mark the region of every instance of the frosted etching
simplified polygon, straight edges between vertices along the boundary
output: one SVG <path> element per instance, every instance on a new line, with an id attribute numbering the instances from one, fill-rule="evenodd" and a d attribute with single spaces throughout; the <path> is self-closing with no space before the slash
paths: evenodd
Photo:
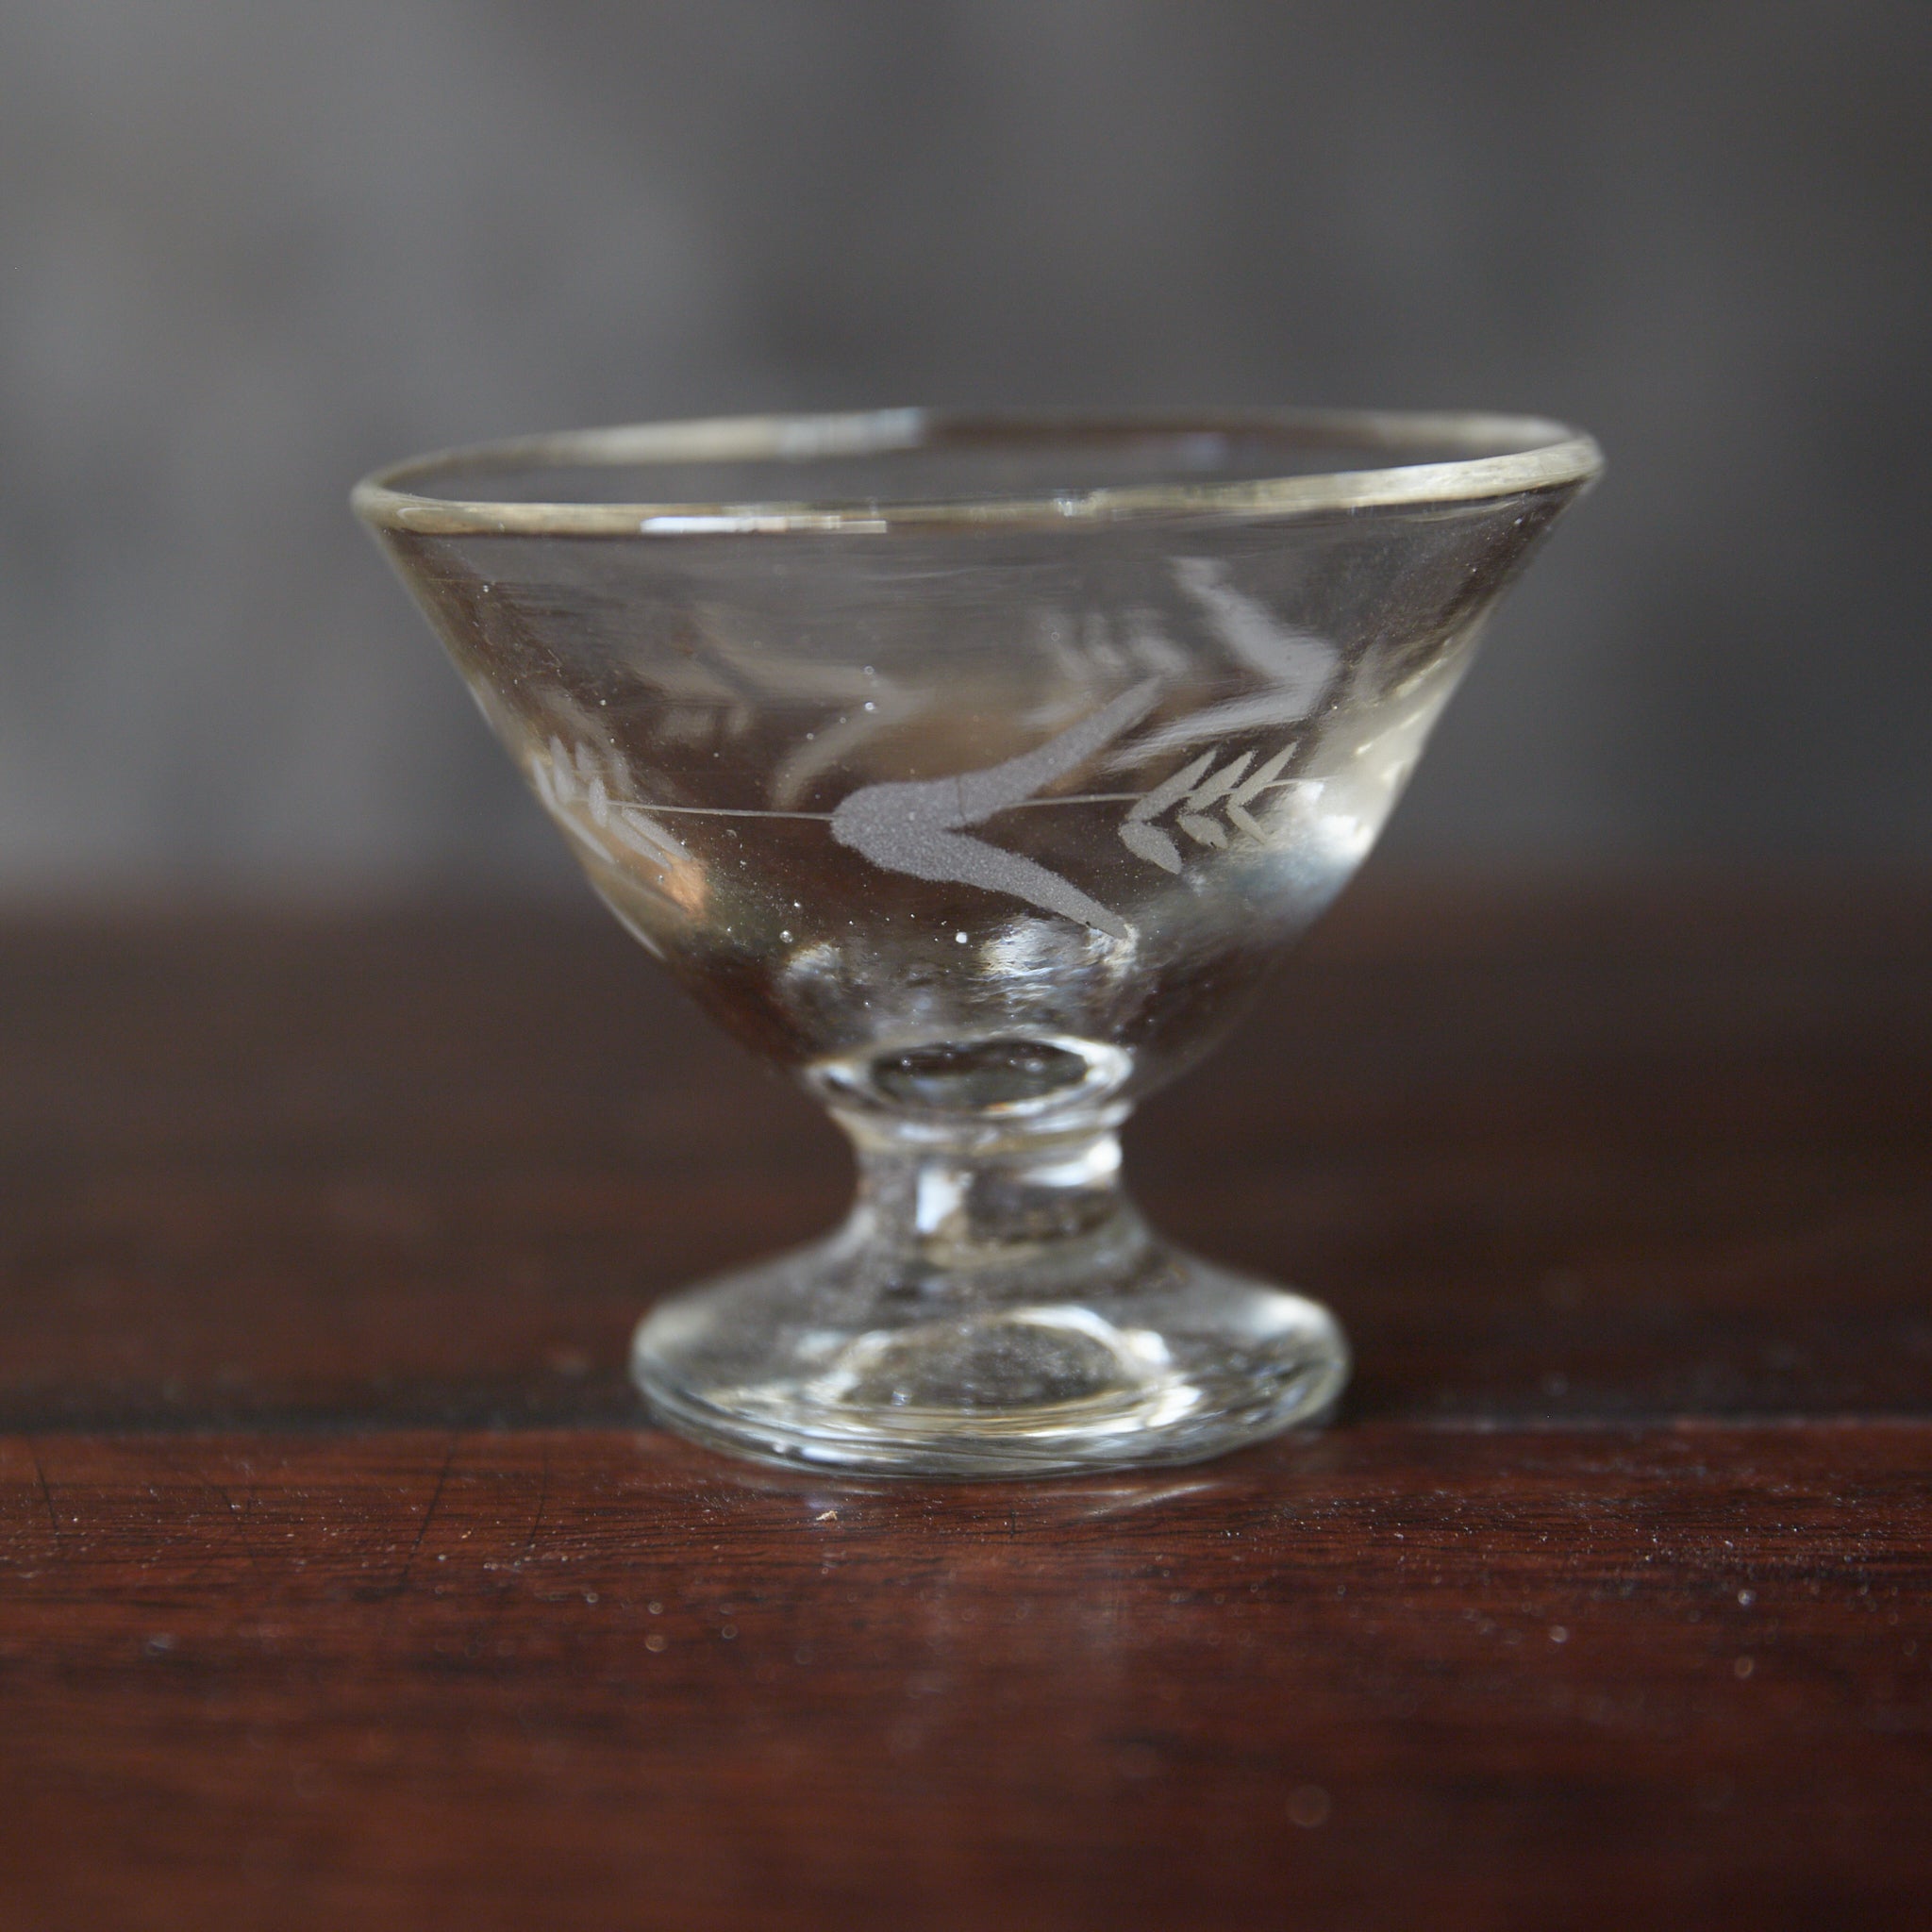
<path id="1" fill-rule="evenodd" d="M 884 869 L 925 879 L 972 885 L 1017 897 L 1118 939 L 1132 937 L 1127 923 L 1063 877 L 1037 862 L 964 834 L 963 829 L 1030 799 L 1043 788 L 1079 767 L 1142 719 L 1158 702 L 1164 680 L 1155 677 L 1139 684 L 1037 749 L 982 770 L 937 780 L 888 782 L 865 787 L 846 796 L 831 817 L 832 837 Z"/>
<path id="2" fill-rule="evenodd" d="M 1122 841 L 1138 856 L 1175 874 L 1182 870 L 1182 853 L 1170 832 L 1154 822 L 1172 808 L 1179 808 L 1173 824 L 1199 846 L 1224 849 L 1229 844 L 1228 829 L 1209 813 L 1218 805 L 1229 826 L 1261 843 L 1267 843 L 1268 833 L 1248 809 L 1262 792 L 1282 782 L 1280 774 L 1296 748 L 1292 741 L 1250 774 L 1256 753 L 1249 751 L 1213 771 L 1218 751 L 1205 753 L 1136 802 L 1118 830 Z"/>
<path id="3" fill-rule="evenodd" d="M 1111 768 L 1123 770 L 1156 755 L 1255 729 L 1298 724 L 1312 716 L 1324 699 L 1340 664 L 1340 653 L 1329 641 L 1284 623 L 1255 599 L 1226 584 L 1224 566 L 1204 558 L 1181 558 L 1171 566 L 1177 583 L 1202 612 L 1208 627 L 1237 661 L 1261 680 L 1264 688 L 1212 705 L 1156 730 L 1110 760 Z"/>

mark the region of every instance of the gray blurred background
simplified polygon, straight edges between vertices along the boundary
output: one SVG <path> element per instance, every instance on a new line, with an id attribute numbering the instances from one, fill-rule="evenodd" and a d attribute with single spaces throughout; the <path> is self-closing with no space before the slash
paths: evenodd
<path id="1" fill-rule="evenodd" d="M 1409 858 L 1481 866 L 1932 859 L 1932 666 L 1925 597 L 1932 409 L 1932 8 L 1923 0 L 16 0 L 0 13 L 0 893 L 554 885 L 566 862 L 342 502 L 361 470 L 418 448 L 512 432 L 685 413 L 901 404 L 1294 402 L 1516 408 L 1563 415 L 1598 432 L 1613 468 L 1515 597 L 1390 836 Z"/>

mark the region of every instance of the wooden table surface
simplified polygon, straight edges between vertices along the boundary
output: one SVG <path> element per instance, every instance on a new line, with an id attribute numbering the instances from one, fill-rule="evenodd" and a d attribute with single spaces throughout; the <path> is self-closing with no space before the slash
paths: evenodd
<path id="1" fill-rule="evenodd" d="M 861 1485 L 734 1465 L 650 1429 L 622 1377 L 627 1329 L 654 1294 L 824 1226 L 843 1202 L 845 1158 L 813 1108 L 698 1022 L 617 930 L 574 910 L 19 916 L 0 930 L 0 1926 L 1297 1927 L 1926 1926 L 1932 1893 L 1932 890 L 1894 885 L 1451 892 L 1371 877 L 1286 973 L 1241 1040 L 1136 1124 L 1128 1159 L 1143 1205 L 1190 1245 L 1320 1293 L 1350 1326 L 1360 1368 L 1334 1426 L 1185 1472 L 1008 1485 Z"/>

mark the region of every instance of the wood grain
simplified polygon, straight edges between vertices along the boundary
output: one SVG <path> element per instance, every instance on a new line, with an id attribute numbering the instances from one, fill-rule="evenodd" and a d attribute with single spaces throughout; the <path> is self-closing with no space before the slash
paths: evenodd
<path id="1" fill-rule="evenodd" d="M 743 1469 L 649 1429 L 621 1375 L 626 1331 L 652 1295 L 824 1225 L 842 1206 L 844 1156 L 810 1107 L 692 1020 L 620 934 L 567 912 L 23 916 L 0 930 L 0 1926 L 1299 1927 L 1923 1927 L 1932 1899 L 1932 891 L 1909 885 L 1428 892 L 1395 880 L 1355 897 L 1283 976 L 1236 1047 L 1149 1109 L 1129 1145 L 1141 1199 L 1191 1245 L 1323 1292 L 1352 1328 L 1361 1371 L 1339 1425 L 1191 1472 L 1029 1485 L 868 1487 Z"/>
<path id="2" fill-rule="evenodd" d="M 1932 1430 L 1910 1424 L 1512 1433 L 1364 1424 L 1178 1474 L 1048 1485 L 872 1489 L 742 1470 L 653 1432 L 564 1431 L 53 1438 L 10 1444 L 0 1475 L 5 1559 L 0 1894 L 19 1924 L 824 1925 L 1509 1925 L 1922 1924 L 1932 1772 Z"/>

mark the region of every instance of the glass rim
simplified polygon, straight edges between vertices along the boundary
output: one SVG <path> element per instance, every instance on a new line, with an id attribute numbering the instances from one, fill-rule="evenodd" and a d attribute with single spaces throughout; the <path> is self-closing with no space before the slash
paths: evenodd
<path id="1" fill-rule="evenodd" d="M 377 470 L 354 486 L 351 507 L 370 527 L 403 534 L 624 538 L 716 535 L 879 534 L 905 529 L 1080 526 L 1126 521 L 1296 517 L 1375 508 L 1469 502 L 1591 483 L 1603 470 L 1603 454 L 1591 436 L 1547 418 L 1494 413 L 1250 408 L 1219 410 L 957 411 L 917 408 L 706 418 L 583 429 L 490 441 L 420 455 Z M 577 502 L 494 501 L 437 492 L 434 480 L 508 464 L 591 470 L 623 464 L 792 461 L 1046 440 L 1052 436 L 1240 435 L 1269 431 L 1310 449 L 1329 445 L 1380 453 L 1457 452 L 1446 458 L 1226 482 L 1172 480 L 1075 491 L 1051 496 L 822 500 Z"/>

